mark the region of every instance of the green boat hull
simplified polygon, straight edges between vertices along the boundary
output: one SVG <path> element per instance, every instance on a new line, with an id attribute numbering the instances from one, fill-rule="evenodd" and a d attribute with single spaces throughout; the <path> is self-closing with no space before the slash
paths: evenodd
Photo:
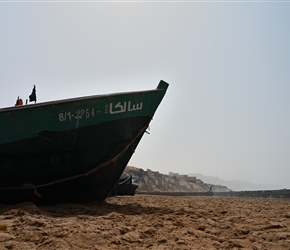
<path id="1" fill-rule="evenodd" d="M 136 148 L 166 92 L 168 84 L 161 80 L 156 90 L 133 92 L 79 98 L 11 108 L 0 110 L 1 130 L 0 145 L 0 203 L 12 203 L 26 201 L 40 202 L 105 200 L 115 186 Z"/>

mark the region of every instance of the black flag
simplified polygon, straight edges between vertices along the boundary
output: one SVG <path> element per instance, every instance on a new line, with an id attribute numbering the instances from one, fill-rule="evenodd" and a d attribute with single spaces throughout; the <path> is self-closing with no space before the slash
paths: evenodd
<path id="1" fill-rule="evenodd" d="M 36 104 L 36 88 L 34 84 L 34 87 L 30 96 L 29 95 L 29 100 L 30 102 L 35 101 Z"/>

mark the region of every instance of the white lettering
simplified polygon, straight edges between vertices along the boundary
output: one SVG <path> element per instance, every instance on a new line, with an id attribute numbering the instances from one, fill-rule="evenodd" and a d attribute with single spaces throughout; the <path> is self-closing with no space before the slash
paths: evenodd
<path id="1" fill-rule="evenodd" d="M 125 101 L 123 105 L 121 105 L 121 102 L 118 102 L 113 108 L 113 104 L 111 102 L 110 105 L 110 114 L 115 114 L 119 113 L 126 112 L 126 103 Z"/>
<path id="2" fill-rule="evenodd" d="M 81 109 L 77 110 L 74 112 L 73 111 L 63 112 L 59 113 L 58 116 L 59 121 L 63 122 L 64 121 L 75 119 L 81 119 L 85 118 L 88 119 L 95 116 L 95 113 L 101 113 L 99 112 L 101 111 L 97 111 L 95 112 L 95 109 L 93 108 L 89 108 L 85 109 Z"/>
<path id="3" fill-rule="evenodd" d="M 129 101 L 128 108 L 129 113 L 131 111 L 142 110 L 142 105 L 143 103 L 142 102 L 135 105 L 135 103 L 131 108 L 131 101 Z"/>

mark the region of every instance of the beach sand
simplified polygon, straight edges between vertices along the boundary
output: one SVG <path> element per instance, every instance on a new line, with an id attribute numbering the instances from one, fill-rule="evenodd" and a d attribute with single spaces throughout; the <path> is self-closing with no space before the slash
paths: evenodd
<path id="1" fill-rule="evenodd" d="M 122 196 L 109 198 L 103 203 L 61 204 L 37 206 L 30 202 L 13 205 L 0 205 L 0 249 L 50 249 L 183 249 L 211 250 L 216 249 L 252 249 L 256 250 L 277 249 L 290 249 L 290 200 L 263 200 L 228 198 L 190 197 L 156 196 L 139 194 L 135 196 Z"/>

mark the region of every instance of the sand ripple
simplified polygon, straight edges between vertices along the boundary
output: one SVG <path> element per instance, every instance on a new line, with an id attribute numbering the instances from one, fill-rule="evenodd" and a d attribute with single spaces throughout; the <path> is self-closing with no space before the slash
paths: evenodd
<path id="1" fill-rule="evenodd" d="M 261 200 L 226 198 L 192 197 L 174 197 L 137 195 L 133 197 L 111 197 L 104 203 L 68 204 L 61 204 L 41 206 L 36 206 L 32 203 L 24 203 L 12 206 L 0 205 L 0 225 L 7 225 L 7 230 L 0 230 L 0 250 L 7 249 L 125 249 L 197 249 L 201 250 L 226 249 L 250 249 L 254 250 L 277 249 L 290 249 L 290 200 Z"/>

